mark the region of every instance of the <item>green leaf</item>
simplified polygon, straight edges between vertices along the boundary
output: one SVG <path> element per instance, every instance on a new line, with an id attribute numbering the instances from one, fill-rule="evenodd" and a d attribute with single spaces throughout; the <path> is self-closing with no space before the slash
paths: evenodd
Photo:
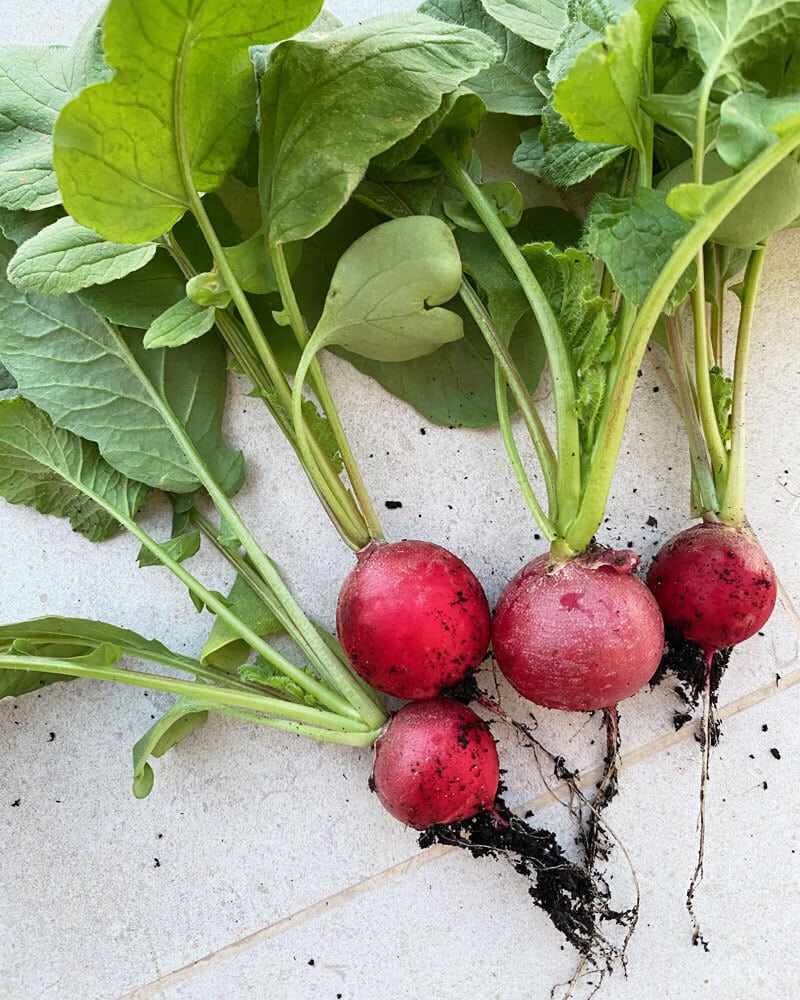
<path id="1" fill-rule="evenodd" d="M 133 792 L 136 798 L 141 799 L 146 798 L 152 790 L 154 782 L 154 772 L 148 760 L 149 757 L 161 757 L 170 749 L 205 723 L 208 717 L 208 702 L 181 696 L 161 718 L 157 720 L 133 747 L 133 763 L 134 767 Z"/>
<path id="2" fill-rule="evenodd" d="M 13 45 L 0 48 L 0 205 L 15 209 L 39 210 L 60 204 L 61 198 L 52 165 L 52 133 L 59 110 L 85 87 L 107 79 L 110 74 L 103 61 L 98 23 L 95 17 L 86 27 L 72 47 L 32 47 Z"/>
<path id="3" fill-rule="evenodd" d="M 479 186 L 481 191 L 493 207 L 500 222 L 508 229 L 517 225 L 522 217 L 523 207 L 523 198 L 521 193 L 512 181 L 487 183 Z M 447 200 L 443 202 L 444 212 L 453 223 L 472 232 L 484 232 L 484 227 L 474 210 L 466 201 Z"/>
<path id="4" fill-rule="evenodd" d="M 495 113 L 530 116 L 537 114 L 545 101 L 533 78 L 545 68 L 546 53 L 498 22 L 488 14 L 480 0 L 426 0 L 418 11 L 440 20 L 466 26 L 483 32 L 497 44 L 500 50 L 500 57 L 497 62 L 468 81 L 465 86 L 480 97 L 488 111 Z"/>
<path id="5" fill-rule="evenodd" d="M 732 379 L 726 377 L 720 367 L 714 367 L 709 371 L 713 405 L 717 423 L 723 443 L 728 444 L 731 438 L 731 412 L 733 400 L 734 385 Z"/>
<path id="6" fill-rule="evenodd" d="M 230 304 L 231 296 L 227 286 L 218 273 L 212 271 L 194 275 L 186 284 L 186 296 L 188 300 L 203 308 L 212 307 L 220 309 L 224 309 Z"/>
<path id="7" fill-rule="evenodd" d="M 80 225 L 69 217 L 64 217 L 42 230 L 20 246 L 8 266 L 8 277 L 11 282 L 24 290 L 37 292 L 44 295 L 57 295 L 74 292 L 89 286 L 107 284 L 143 267 L 157 253 L 155 243 L 140 246 L 110 243 L 93 231 Z"/>
<path id="8" fill-rule="evenodd" d="M 17 388 L 16 380 L 10 374 L 1 361 L 0 364 L 0 392 L 6 392 Z"/>
<path id="9" fill-rule="evenodd" d="M 215 325 L 215 309 L 210 306 L 204 307 L 191 299 L 186 298 L 163 313 L 155 320 L 144 336 L 143 344 L 146 349 L 173 348 L 182 346 L 204 335 Z"/>
<path id="10" fill-rule="evenodd" d="M 241 622 L 261 636 L 275 635 L 283 632 L 283 627 L 273 613 L 242 577 L 237 576 L 227 599 L 228 605 Z M 212 666 L 231 672 L 236 670 L 250 655 L 251 649 L 222 619 L 217 618 L 201 653 L 201 663 L 206 666 Z"/>
<path id="11" fill-rule="evenodd" d="M 117 281 L 84 289 L 77 295 L 81 302 L 102 317 L 117 325 L 143 329 L 147 329 L 165 311 L 182 300 L 185 294 L 185 279 L 177 266 L 166 251 L 159 249 L 151 261 L 139 270 Z"/>
<path id="12" fill-rule="evenodd" d="M 0 206 L 0 233 L 18 246 L 24 243 L 45 228 L 64 216 L 60 205 L 38 211 L 13 210 Z"/>
<path id="13" fill-rule="evenodd" d="M 775 128 L 787 119 L 800 115 L 800 94 L 784 97 L 770 98 L 760 93 L 749 93 L 741 92 L 726 98 L 721 107 L 716 149 L 723 161 L 736 170 L 741 169 L 772 144 L 778 141 L 778 133 Z"/>
<path id="14" fill-rule="evenodd" d="M 644 98 L 641 103 L 642 107 L 653 119 L 656 123 L 673 132 L 681 138 L 689 148 L 685 152 L 687 156 L 695 146 L 699 87 L 687 93 L 660 93 Z M 719 123 L 720 111 L 718 104 L 711 102 L 707 110 L 705 145 L 707 150 L 714 140 Z"/>
<path id="15" fill-rule="evenodd" d="M 95 543 L 105 540 L 120 532 L 119 523 L 87 494 L 94 493 L 130 518 L 134 517 L 147 492 L 147 487 L 124 476 L 105 462 L 94 445 L 54 426 L 47 415 L 22 398 L 0 401 L 0 495 L 10 503 L 31 506 L 41 513 L 69 518 L 74 529 Z"/>
<path id="16" fill-rule="evenodd" d="M 238 671 L 239 676 L 242 680 L 259 685 L 265 688 L 279 692 L 296 702 L 314 706 L 320 705 L 318 701 L 314 696 L 307 693 L 296 682 L 277 672 L 263 657 L 258 656 L 253 664 L 246 664 L 240 667 Z"/>
<path id="17" fill-rule="evenodd" d="M 370 160 L 416 130 L 417 126 L 441 107 L 443 96 L 456 90 L 460 84 L 491 64 L 498 52 L 482 33 L 433 20 L 418 14 L 387 16 L 302 41 L 288 42 L 277 49 L 261 84 L 261 136 L 260 189 L 269 242 L 276 244 L 304 239 L 323 228 L 343 206 L 363 178 Z"/>
<path id="18" fill-rule="evenodd" d="M 167 491 L 189 492 L 197 487 L 197 479 L 145 386 L 147 379 L 168 402 L 215 475 L 228 491 L 237 490 L 244 475 L 242 455 L 224 446 L 221 429 L 227 381 L 225 350 L 218 338 L 207 337 L 193 345 L 161 352 L 144 350 L 139 331 L 121 331 L 98 318 L 72 296 L 42 297 L 16 289 L 5 280 L 3 271 L 13 245 L 0 240 L 0 356 L 18 384 L 20 394 L 47 412 L 57 425 L 97 443 L 106 460 L 130 478 Z"/>
<path id="19" fill-rule="evenodd" d="M 333 277 L 322 316 L 313 335 L 317 347 L 335 344 L 374 360 L 387 361 L 404 361 L 430 353 L 443 344 L 461 338 L 464 328 L 459 317 L 448 310 L 435 307 L 450 300 L 458 291 L 461 281 L 461 261 L 451 231 L 442 221 L 429 217 L 411 217 L 386 222 L 362 236 L 342 255 Z"/>
<path id="20" fill-rule="evenodd" d="M 553 309 L 571 355 L 577 393 L 576 406 L 580 429 L 582 458 L 586 475 L 588 460 L 592 454 L 598 418 L 608 389 L 609 365 L 613 357 L 615 344 L 612 307 L 607 299 L 596 294 L 595 260 L 587 254 L 577 249 L 559 250 L 550 242 L 525 245 L 521 250 L 537 278 Z"/>
<path id="21" fill-rule="evenodd" d="M 256 84 L 247 46 L 281 40 L 308 26 L 320 8 L 319 0 L 238 0 L 189 0 L 177 6 L 169 0 L 111 0 L 104 17 L 103 39 L 108 64 L 116 71 L 112 80 L 87 89 L 62 109 L 54 133 L 54 163 L 65 206 L 76 220 L 116 242 L 144 242 L 170 230 L 189 206 L 190 186 L 196 191 L 213 192 L 246 149 L 255 121 Z"/>
<path id="22" fill-rule="evenodd" d="M 582 246 L 605 263 L 624 298 L 640 307 L 669 259 L 677 242 L 687 234 L 692 225 L 668 206 L 666 195 L 661 191 L 638 187 L 633 195 L 623 198 L 616 198 L 603 194 L 596 197 L 590 207 Z M 676 285 L 665 308 L 665 312 L 673 312 L 691 290 L 696 279 L 696 266 L 691 265 Z"/>
<path id="23" fill-rule="evenodd" d="M 493 18 L 521 37 L 535 45 L 548 50 L 554 47 L 567 22 L 566 12 L 567 0 L 482 0 L 483 6 Z"/>
<path id="24" fill-rule="evenodd" d="M 278 291 L 278 284 L 270 256 L 268 244 L 264 232 L 260 231 L 243 243 L 236 246 L 225 248 L 226 257 L 241 287 L 247 292 L 260 295 L 272 294 Z M 286 261 L 290 276 L 296 271 L 302 252 L 302 243 L 288 244 L 285 253 Z"/>
<path id="25" fill-rule="evenodd" d="M 578 139 L 585 142 L 622 145 L 645 152 L 644 123 L 639 103 L 645 77 L 645 68 L 649 54 L 653 29 L 664 0 L 636 0 L 634 6 L 606 28 L 604 37 L 593 41 L 578 55 L 565 75 L 555 85 L 553 93 L 553 107 L 567 122 Z"/>
<path id="26" fill-rule="evenodd" d="M 569 187 L 588 179 L 615 159 L 625 149 L 624 145 L 581 142 L 574 135 L 565 121 L 549 105 L 543 110 L 541 128 L 524 131 L 520 137 L 521 143 L 514 154 L 513 163 L 520 169 L 540 177 L 556 187 Z"/>
<path id="27" fill-rule="evenodd" d="M 201 537 L 199 531 L 177 535 L 162 543 L 161 546 L 170 557 L 180 564 L 195 555 L 199 551 L 201 544 Z M 156 566 L 162 566 L 161 562 L 156 556 L 143 546 L 137 556 L 137 562 L 141 568 Z"/>
<path id="28" fill-rule="evenodd" d="M 667 11 L 676 23 L 678 31 L 678 44 L 684 46 L 706 72 L 711 71 L 717 88 L 729 93 L 747 88 L 746 83 L 750 71 L 777 55 L 782 45 L 792 46 L 795 61 L 798 56 L 798 40 L 800 36 L 800 0 L 668 0 Z M 783 66 L 791 61 L 788 52 L 781 53 Z"/>

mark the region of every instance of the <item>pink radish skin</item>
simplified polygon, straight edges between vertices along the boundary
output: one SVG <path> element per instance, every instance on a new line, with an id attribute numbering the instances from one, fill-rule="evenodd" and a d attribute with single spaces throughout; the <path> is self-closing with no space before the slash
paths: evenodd
<path id="1" fill-rule="evenodd" d="M 685 638 L 697 644 L 708 654 L 742 642 L 760 630 L 769 618 L 776 604 L 777 584 L 774 569 L 763 550 L 756 541 L 739 529 L 715 522 L 695 525 L 675 536 L 657 554 L 648 573 L 647 582 L 661 609 L 666 623 L 677 628 Z"/>
<path id="2" fill-rule="evenodd" d="M 453 554 L 435 544 L 419 541 L 379 544 L 359 557 L 359 562 L 343 583 L 337 606 L 337 628 L 340 641 L 355 670 L 372 686 L 387 694 L 404 699 L 430 698 L 464 678 L 484 658 L 490 638 L 490 612 L 483 589 L 471 570 Z"/>
<path id="3" fill-rule="evenodd" d="M 498 666 L 514 688 L 527 699 L 541 706 L 572 711 L 591 711 L 611 707 L 641 689 L 654 674 L 663 655 L 664 635 L 663 621 L 657 605 L 644 583 L 632 574 L 640 559 L 634 553 L 599 550 L 576 558 L 556 567 L 549 567 L 549 555 L 542 555 L 525 566 L 504 589 L 494 613 L 492 638 Z"/>
<path id="4" fill-rule="evenodd" d="M 383 806 L 402 823 L 420 830 L 435 824 L 447 824 L 465 820 L 493 806 L 499 785 L 499 763 L 495 742 L 485 723 L 468 707 L 448 698 L 435 698 L 406 704 L 389 722 L 386 729 L 376 742 L 373 775 L 374 788 Z"/>

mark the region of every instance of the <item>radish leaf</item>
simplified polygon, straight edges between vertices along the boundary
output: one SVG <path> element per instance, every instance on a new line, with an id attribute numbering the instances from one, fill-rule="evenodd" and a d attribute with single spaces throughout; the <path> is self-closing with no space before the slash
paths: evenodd
<path id="1" fill-rule="evenodd" d="M 642 305 L 650 289 L 669 259 L 676 243 L 686 235 L 692 226 L 687 220 L 668 207 L 666 195 L 660 191 L 639 187 L 633 195 L 622 198 L 614 198 L 608 195 L 597 195 L 590 207 L 582 246 L 605 263 L 622 294 L 635 305 Z M 696 270 L 693 264 L 684 274 L 675 287 L 665 308 L 670 314 L 684 300 L 695 284 Z"/>
<path id="2" fill-rule="evenodd" d="M 187 210 L 195 191 L 214 191 L 247 147 L 255 120 L 256 85 L 247 45 L 282 40 L 308 25 L 321 7 L 317 0 L 238 0 L 189 0 L 177 7 L 168 0 L 111 0 L 104 18 L 103 40 L 109 65 L 116 71 L 112 80 L 87 89 L 62 110 L 54 132 L 54 164 L 66 208 L 76 220 L 116 242 L 145 242 L 169 230 Z"/>
<path id="3" fill-rule="evenodd" d="M 144 347 L 149 350 L 161 348 L 174 348 L 182 346 L 204 335 L 213 327 L 215 319 L 215 309 L 209 306 L 205 307 L 187 297 L 170 308 L 156 319 L 145 334 L 143 342 Z"/>
<path id="4" fill-rule="evenodd" d="M 313 336 L 317 348 L 334 344 L 374 360 L 387 361 L 404 361 L 430 353 L 443 344 L 463 337 L 463 322 L 454 312 L 436 307 L 454 298 L 461 284 L 461 261 L 451 231 L 442 221 L 429 217 L 411 217 L 383 223 L 360 238 L 343 254 L 334 273 L 324 310 Z"/>
<path id="5" fill-rule="evenodd" d="M 8 277 L 11 282 L 24 290 L 37 292 L 44 295 L 56 295 L 75 292 L 92 285 L 106 284 L 141 268 L 155 255 L 157 247 L 152 243 L 142 245 L 118 244 L 109 242 L 95 232 L 80 225 L 69 217 L 65 217 L 46 227 L 22 244 L 8 266 Z"/>
<path id="6" fill-rule="evenodd" d="M 277 618 L 241 576 L 236 577 L 227 599 L 229 608 L 240 620 L 257 634 L 263 636 L 279 634 L 285 631 Z M 216 618 L 210 634 L 203 648 L 200 658 L 202 664 L 214 666 L 232 673 L 250 656 L 250 648 L 230 627 L 223 619 Z"/>
<path id="7" fill-rule="evenodd" d="M 159 249 L 150 262 L 134 273 L 105 285 L 97 285 L 79 291 L 78 297 L 82 303 L 100 316 L 117 325 L 146 329 L 165 311 L 183 299 L 185 292 L 185 279 L 176 265 L 165 250 Z"/>
<path id="8" fill-rule="evenodd" d="M 154 772 L 148 760 L 150 756 L 158 758 L 207 721 L 209 710 L 207 701 L 199 700 L 195 701 L 187 697 L 180 697 L 150 728 L 139 740 L 133 748 L 134 775 L 133 780 L 133 795 L 139 799 L 146 798 L 151 792 L 154 782 Z"/>
<path id="9" fill-rule="evenodd" d="M 226 386 L 225 350 L 215 338 L 207 337 L 191 347 L 162 352 L 144 350 L 139 331 L 122 331 L 101 320 L 72 296 L 42 297 L 16 289 L 3 278 L 11 244 L 0 240 L 0 356 L 19 385 L 19 393 L 47 412 L 57 425 L 97 443 L 106 460 L 130 478 L 173 492 L 189 492 L 197 487 L 197 480 L 145 385 L 148 380 L 169 403 L 217 477 L 230 492 L 238 489 L 243 477 L 243 457 L 225 446 L 220 435 Z"/>
<path id="10" fill-rule="evenodd" d="M 484 34 L 419 15 L 393 16 L 374 19 L 360 25 L 279 46 L 261 83 L 261 123 L 260 186 L 263 211 L 270 243 L 279 244 L 307 238 L 325 226 L 343 206 L 363 178 L 370 160 L 413 132 L 421 122 L 439 110 L 444 96 L 493 62 L 498 52 Z"/>
<path id="11" fill-rule="evenodd" d="M 0 48 L 0 205 L 15 209 L 39 210 L 60 204 L 61 198 L 52 165 L 51 136 L 59 110 L 83 88 L 107 79 L 111 75 L 104 63 L 100 42 L 100 29 L 95 18 L 88 24 L 72 47 L 38 47 L 13 45 Z"/>
<path id="12" fill-rule="evenodd" d="M 542 178 L 556 187 L 568 187 L 586 180 L 614 160 L 626 147 L 618 144 L 580 142 L 574 135 L 565 121 L 548 105 L 543 109 L 540 128 L 524 131 L 520 137 L 520 145 L 514 153 L 513 162 L 518 168 Z"/>
<path id="13" fill-rule="evenodd" d="M 482 0 L 483 6 L 492 17 L 518 35 L 535 45 L 545 49 L 553 49 L 566 23 L 567 0 Z"/>
<path id="14" fill-rule="evenodd" d="M 494 19 L 488 14 L 480 0 L 427 0 L 419 7 L 419 12 L 444 21 L 459 24 L 482 31 L 498 45 L 501 54 L 498 61 L 468 81 L 464 86 L 480 97 L 489 112 L 528 116 L 538 114 L 543 104 L 543 96 L 534 83 L 534 77 L 545 68 L 546 53 Z"/>
<path id="15" fill-rule="evenodd" d="M 33 507 L 41 513 L 69 518 L 74 529 L 94 543 L 105 540 L 120 532 L 118 521 L 93 500 L 90 493 L 101 497 L 128 517 L 134 517 L 148 490 L 142 483 L 132 481 L 106 463 L 93 444 L 53 425 L 49 417 L 26 400 L 14 399 L 0 402 L 0 495 L 10 503 Z"/>

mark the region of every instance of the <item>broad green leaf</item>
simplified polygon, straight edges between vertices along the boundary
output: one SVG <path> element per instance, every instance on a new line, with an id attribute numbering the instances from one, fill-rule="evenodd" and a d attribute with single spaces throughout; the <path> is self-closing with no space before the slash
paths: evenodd
<path id="1" fill-rule="evenodd" d="M 54 133 L 54 163 L 65 205 L 73 218 L 114 241 L 145 242 L 169 230 L 189 207 L 190 185 L 197 191 L 214 191 L 245 150 L 255 122 L 256 86 L 248 46 L 285 39 L 308 25 L 320 9 L 319 0 L 238 0 L 187 0 L 177 5 L 169 0 L 111 0 L 105 14 L 103 38 L 107 62 L 116 71 L 112 80 L 87 89 L 61 111 Z"/>
<path id="2" fill-rule="evenodd" d="M 590 207 L 583 239 L 583 247 L 605 263 L 625 299 L 638 306 L 642 305 L 648 293 L 669 259 L 677 242 L 688 233 L 692 224 L 668 207 L 666 195 L 661 191 L 638 187 L 633 195 L 623 198 L 616 198 L 603 194 L 596 196 Z M 672 313 L 690 292 L 696 279 L 696 267 L 692 264 L 678 282 L 664 310 Z"/>
<path id="3" fill-rule="evenodd" d="M 362 236 L 342 255 L 333 277 L 322 316 L 313 335 L 317 347 L 335 344 L 355 353 L 380 361 L 404 361 L 430 353 L 443 344 L 457 340 L 464 334 L 461 319 L 449 310 L 436 308 L 454 297 L 461 284 L 461 262 L 452 233 L 444 223 L 431 217 L 411 217 L 386 222 Z"/>
<path id="4" fill-rule="evenodd" d="M 465 86 L 480 97 L 488 112 L 528 116 L 538 114 L 545 100 L 534 82 L 534 77 L 545 68 L 546 53 L 498 22 L 488 14 L 480 0 L 426 0 L 419 9 L 420 13 L 445 21 L 463 25 L 483 32 L 497 44 L 500 50 L 500 58 L 491 66 L 468 81 Z"/>
<path id="5" fill-rule="evenodd" d="M 20 246 L 8 266 L 8 277 L 11 282 L 24 290 L 37 292 L 44 295 L 58 295 L 78 291 L 89 286 L 106 284 L 140 269 L 154 257 L 157 248 L 155 244 L 134 245 L 110 243 L 93 231 L 82 226 L 67 216 L 45 228 Z"/>
<path id="6" fill-rule="evenodd" d="M 782 66 L 800 57 L 800 0 L 668 0 L 666 9 L 678 27 L 678 44 L 684 46 L 706 71 L 712 74 L 716 86 L 728 93 L 747 88 L 746 84 L 750 71 L 780 54 Z M 780 52 L 782 46 L 791 46 L 787 51 Z"/>
<path id="7" fill-rule="evenodd" d="M 238 673 L 241 679 L 281 693 L 296 702 L 314 706 L 319 704 L 318 700 L 312 695 L 305 692 L 301 686 L 276 670 L 263 657 L 258 656 L 253 664 L 245 664 L 239 668 Z"/>
<path id="8" fill-rule="evenodd" d="M 8 399 L 0 402 L 0 496 L 11 503 L 33 507 L 41 513 L 69 518 L 74 529 L 92 541 L 104 541 L 120 531 L 118 521 L 97 503 L 89 494 L 102 498 L 127 517 L 134 517 L 147 491 L 147 487 L 126 477 L 105 462 L 93 444 L 53 425 L 49 417 L 25 399 Z"/>
<path id="9" fill-rule="evenodd" d="M 641 103 L 642 107 L 655 122 L 679 136 L 689 148 L 685 150 L 687 156 L 694 147 L 696 138 L 697 115 L 699 87 L 687 93 L 676 94 L 668 93 L 655 94 L 643 99 Z M 707 107 L 705 145 L 707 150 L 714 141 L 719 123 L 720 111 L 719 105 L 713 102 Z"/>
<path id="10" fill-rule="evenodd" d="M 520 169 L 540 177 L 556 187 L 569 187 L 588 179 L 606 166 L 625 150 L 624 145 L 581 142 L 574 135 L 565 121 L 549 105 L 543 110 L 541 128 L 524 131 L 520 138 L 521 143 L 513 155 L 513 163 Z"/>
<path id="11" fill-rule="evenodd" d="M 1 361 L 0 364 L 0 392 L 6 392 L 17 388 L 16 380 L 10 374 Z"/>
<path id="12" fill-rule="evenodd" d="M 308 27 L 298 34 L 295 38 L 304 39 L 311 35 L 330 32 L 343 26 L 341 20 L 334 15 L 323 9 Z M 277 47 L 277 44 L 251 46 L 250 53 L 256 75 L 257 81 L 260 82 L 269 65 L 273 53 Z"/>
<path id="13" fill-rule="evenodd" d="M 13 210 L 0 206 L 0 234 L 18 246 L 29 240 L 45 228 L 64 216 L 60 205 L 37 211 Z"/>
<path id="14" fill-rule="evenodd" d="M 645 152 L 644 123 L 640 103 L 654 24 L 665 0 L 636 0 L 633 7 L 606 28 L 604 38 L 591 42 L 574 61 L 566 75 L 555 84 L 553 95 L 553 107 L 567 122 L 578 139 L 585 142 L 624 145 Z"/>
<path id="15" fill-rule="evenodd" d="M 766 148 L 778 141 L 778 133 L 775 128 L 787 119 L 800 114 L 800 94 L 787 97 L 768 98 L 765 94 L 740 92 L 727 98 L 721 106 L 716 148 L 721 158 L 731 167 L 740 170 Z"/>
<path id="16" fill-rule="evenodd" d="M 278 291 L 278 284 L 270 256 L 269 249 L 264 233 L 260 231 L 244 242 L 236 246 L 225 248 L 225 254 L 239 284 L 245 292 L 261 295 L 271 294 Z M 286 262 L 290 275 L 294 273 L 299 263 L 302 252 L 302 243 L 288 244 L 285 251 Z"/>
<path id="17" fill-rule="evenodd" d="M 149 350 L 163 348 L 174 348 L 182 346 L 204 335 L 213 327 L 215 320 L 215 308 L 201 305 L 187 297 L 163 313 L 156 319 L 145 334 L 143 342 L 145 348 Z"/>
<path id="18" fill-rule="evenodd" d="M 139 270 L 117 281 L 84 289 L 77 295 L 81 302 L 99 315 L 116 325 L 146 329 L 165 311 L 182 300 L 185 294 L 185 278 L 165 250 L 159 249 L 151 261 Z"/>
<path id="19" fill-rule="evenodd" d="M 133 747 L 133 792 L 136 798 L 141 799 L 146 798 L 152 790 L 154 782 L 154 772 L 148 760 L 149 756 L 158 758 L 206 722 L 209 710 L 207 701 L 180 697 L 168 711 L 157 720 Z"/>
<path id="20" fill-rule="evenodd" d="M 553 309 L 571 355 L 577 395 L 576 406 L 580 428 L 581 452 L 585 476 L 588 460 L 592 454 L 598 418 L 608 389 L 608 369 L 614 353 L 615 343 L 611 302 L 596 293 L 595 259 L 580 250 L 572 249 L 561 251 L 549 242 L 523 246 L 522 251 L 537 278 Z"/>
<path id="21" fill-rule="evenodd" d="M 186 284 L 186 296 L 188 300 L 203 308 L 212 307 L 216 309 L 224 309 L 231 303 L 231 295 L 223 279 L 215 272 L 205 272 L 193 276 Z"/>
<path id="22" fill-rule="evenodd" d="M 227 599 L 230 608 L 242 622 L 259 635 L 264 636 L 280 634 L 284 629 L 274 614 L 256 594 L 242 577 L 237 576 Z M 201 664 L 213 666 L 230 672 L 235 670 L 248 659 L 251 649 L 222 619 L 217 618 L 201 653 Z"/>
<path id="23" fill-rule="evenodd" d="M 713 234 L 713 241 L 730 247 L 751 248 L 776 232 L 789 227 L 800 212 L 800 163 L 794 154 L 783 160 L 745 196 L 720 224 Z M 659 181 L 659 187 L 668 192 L 667 202 L 670 207 L 687 219 L 695 219 L 710 211 L 731 185 L 734 172 L 715 151 L 706 156 L 704 163 L 704 184 L 682 183 L 692 179 L 692 165 L 690 161 L 680 165 Z M 792 115 L 774 127 L 779 128 L 796 117 Z"/>
<path id="24" fill-rule="evenodd" d="M 731 412 L 734 387 L 732 379 L 728 378 L 719 367 L 713 367 L 709 373 L 713 406 L 717 423 L 723 443 L 727 444 L 731 437 Z"/>
<path id="25" fill-rule="evenodd" d="M 493 207 L 500 222 L 507 228 L 512 228 L 518 224 L 522 216 L 523 208 L 523 198 L 521 193 L 512 181 L 494 182 L 480 185 L 480 190 Z M 484 227 L 474 210 L 467 202 L 456 200 L 447 200 L 442 203 L 444 211 L 448 218 L 458 226 L 473 232 L 484 232 Z"/>
<path id="26" fill-rule="evenodd" d="M 415 131 L 418 125 L 440 108 L 444 96 L 493 62 L 498 50 L 482 33 L 415 14 L 383 17 L 302 41 L 288 42 L 277 49 L 261 84 L 261 136 L 260 189 L 269 242 L 275 244 L 305 239 L 324 227 L 343 206 L 364 177 L 369 161 Z"/>
<path id="27" fill-rule="evenodd" d="M 227 384 L 225 349 L 216 337 L 207 337 L 195 345 L 166 351 L 148 351 L 143 348 L 139 331 L 121 331 L 101 320 L 72 296 L 43 297 L 18 290 L 4 279 L 4 270 L 14 245 L 0 240 L 0 356 L 18 384 L 20 394 L 47 412 L 57 425 L 97 443 L 106 460 L 130 478 L 167 491 L 189 492 L 197 487 L 197 479 L 145 386 L 148 381 L 169 403 L 218 480 L 231 492 L 240 487 L 244 472 L 242 454 L 226 448 L 220 432 Z"/>
<path id="28" fill-rule="evenodd" d="M 0 671 L 0 699 L 7 697 L 18 697 L 57 682 L 66 682 L 76 679 L 68 674 L 53 674 L 32 670 L 3 667 Z M 66 661 L 84 666 L 107 667 L 115 665 L 124 655 L 120 647 L 107 643 L 101 643 L 82 654 L 74 653 Z M 5 651 L 6 655 L 29 657 L 44 655 L 38 645 L 25 639 L 17 639 Z"/>
<path id="29" fill-rule="evenodd" d="M 0 205 L 13 209 L 39 210 L 60 204 L 61 198 L 52 165 L 52 133 L 59 110 L 83 88 L 106 79 L 111 75 L 103 61 L 98 23 L 95 17 L 86 27 L 72 47 L 33 47 L 13 45 L 0 48 Z"/>
<path id="30" fill-rule="evenodd" d="M 199 551 L 201 544 L 201 537 L 199 531 L 189 533 L 179 534 L 162 543 L 162 547 L 170 557 L 180 564 L 195 555 Z M 136 558 L 140 568 L 162 565 L 159 559 L 143 546 Z"/>
<path id="31" fill-rule="evenodd" d="M 567 0 L 482 0 L 485 10 L 497 21 L 524 39 L 539 47 L 550 50 L 554 47 L 567 22 Z"/>

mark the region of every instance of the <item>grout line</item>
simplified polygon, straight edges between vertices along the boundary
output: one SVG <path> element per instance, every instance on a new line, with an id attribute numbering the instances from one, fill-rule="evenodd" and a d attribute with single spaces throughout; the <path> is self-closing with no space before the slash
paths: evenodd
<path id="1" fill-rule="evenodd" d="M 414 855 L 358 883 L 352 885 L 171 972 L 122 996 L 117 1000 L 150 1000 L 165 990 L 188 980 L 225 961 L 232 959 L 256 946 L 319 917 L 447 855 L 455 852 L 459 848 L 437 845 Z M 800 667 L 777 680 L 754 690 L 720 708 L 716 714 L 721 721 L 727 720 L 760 704 L 800 683 Z M 660 752 L 694 736 L 699 728 L 699 719 L 676 730 L 672 731 L 623 755 L 620 761 L 620 770 L 635 766 Z M 567 786 L 563 784 L 552 788 L 517 808 L 518 812 L 537 811 L 560 801 L 559 794 L 566 791 Z M 583 788 L 590 787 L 602 775 L 602 767 L 582 773 L 579 784 Z M 800 616 L 789 602 L 794 618 L 794 626 L 800 633 Z"/>

